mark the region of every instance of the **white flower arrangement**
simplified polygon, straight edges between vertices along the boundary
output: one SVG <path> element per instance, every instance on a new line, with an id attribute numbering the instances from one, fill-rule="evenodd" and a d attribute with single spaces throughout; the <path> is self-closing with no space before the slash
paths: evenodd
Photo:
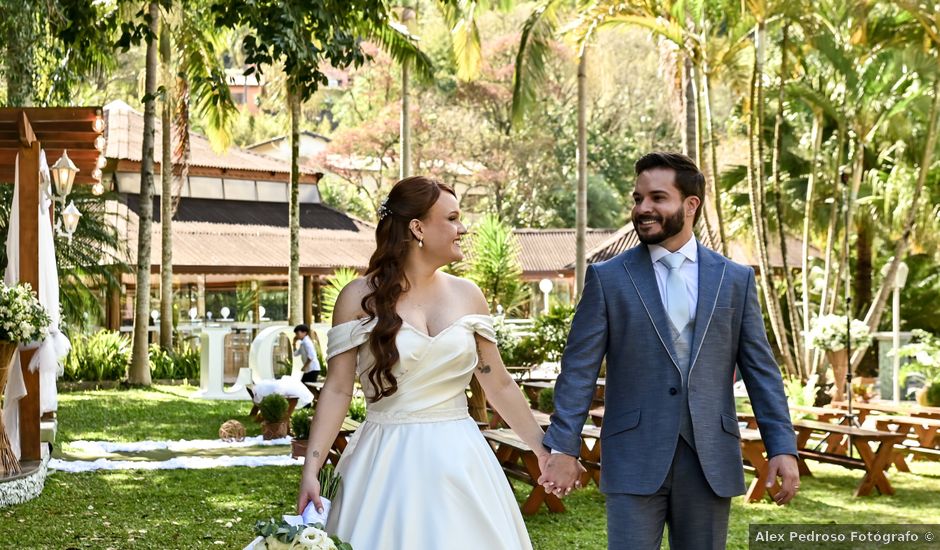
<path id="1" fill-rule="evenodd" d="M 31 287 L 28 283 L 9 286 L 0 281 L 0 341 L 4 341 L 25 344 L 42 341 L 46 338 L 51 320 L 47 312 L 33 293 Z"/>
<path id="2" fill-rule="evenodd" d="M 835 351 L 847 348 L 847 317 L 843 316 L 830 314 L 815 318 L 811 324 L 811 329 L 807 335 L 811 347 L 825 351 Z M 871 343 L 872 339 L 868 326 L 864 322 L 853 318 L 849 329 L 852 347 L 866 346 Z"/>

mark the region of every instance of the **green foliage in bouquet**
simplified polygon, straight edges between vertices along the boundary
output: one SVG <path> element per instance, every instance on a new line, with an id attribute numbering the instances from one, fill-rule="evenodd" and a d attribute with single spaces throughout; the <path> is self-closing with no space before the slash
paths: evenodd
<path id="1" fill-rule="evenodd" d="M 367 412 L 366 404 L 364 398 L 360 397 L 354 397 L 350 403 L 348 411 L 348 416 L 355 421 L 362 422 L 365 420 Z"/>
<path id="2" fill-rule="evenodd" d="M 307 440 L 309 436 L 311 420 L 314 413 L 313 408 L 301 408 L 293 413 L 291 417 L 291 432 L 293 433 L 293 437 L 298 440 Z"/>
<path id="3" fill-rule="evenodd" d="M 543 388 L 538 395 L 538 409 L 542 412 L 551 414 L 550 413 L 554 412 L 554 388 Z"/>
<path id="4" fill-rule="evenodd" d="M 270 394 L 262 399 L 259 405 L 259 411 L 265 422 L 272 423 L 284 422 L 289 406 L 288 400 L 284 396 L 277 394 Z"/>
<path id="5" fill-rule="evenodd" d="M 51 320 L 47 312 L 33 292 L 31 286 L 27 283 L 8 286 L 0 280 L 0 340 L 10 342 L 24 344 L 41 341 L 45 339 Z"/>
<path id="6" fill-rule="evenodd" d="M 339 488 L 341 481 L 341 475 L 336 472 L 334 466 L 331 464 L 325 464 L 321 469 L 318 475 L 318 480 L 320 484 L 320 491 L 321 497 L 334 500 Z"/>
<path id="7" fill-rule="evenodd" d="M 71 336 L 72 349 L 65 359 L 63 381 L 92 381 L 119 380 L 125 378 L 132 352 L 129 339 L 117 332 L 102 330 L 90 335 L 79 334 Z"/>
<path id="8" fill-rule="evenodd" d="M 255 534 L 264 538 L 265 549 L 270 550 L 287 550 L 311 548 L 316 547 L 304 543 L 305 532 L 309 533 L 311 529 L 326 531 L 322 524 L 292 526 L 284 521 L 278 521 L 272 518 L 267 521 L 257 521 L 254 530 Z M 351 544 L 341 541 L 337 536 L 327 536 L 337 550 L 354 550 Z M 315 548 L 324 548 L 322 543 Z M 324 534 L 318 534 L 321 538 Z"/>

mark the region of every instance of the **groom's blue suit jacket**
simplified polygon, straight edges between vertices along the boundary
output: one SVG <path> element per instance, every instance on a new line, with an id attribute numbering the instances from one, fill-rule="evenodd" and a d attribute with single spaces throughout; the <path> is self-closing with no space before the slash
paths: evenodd
<path id="1" fill-rule="evenodd" d="M 753 270 L 735 263 L 698 244 L 699 272 L 698 296 L 688 384 L 684 382 L 669 335 L 669 319 L 661 300 L 647 246 L 639 245 L 607 261 L 588 266 L 583 293 L 574 316 L 555 389 L 555 409 L 544 442 L 550 448 L 575 456 L 579 455 L 581 431 L 594 395 L 599 369 L 606 356 L 605 414 L 601 437 L 601 490 L 606 493 L 652 494 L 661 487 L 670 468 L 678 440 L 681 407 L 689 404 L 697 453 L 707 481 L 718 496 L 728 497 L 745 492 L 739 432 L 732 386 L 736 364 L 743 378 L 769 456 L 798 453 L 779 369 L 766 337 Z"/>

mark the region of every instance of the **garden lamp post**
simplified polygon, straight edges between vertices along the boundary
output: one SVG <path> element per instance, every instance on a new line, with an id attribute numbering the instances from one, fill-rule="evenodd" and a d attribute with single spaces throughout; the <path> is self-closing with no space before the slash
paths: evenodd
<path id="1" fill-rule="evenodd" d="M 549 295 L 552 290 L 554 285 L 550 279 L 544 278 L 539 283 L 539 288 L 542 293 L 544 298 L 543 307 L 543 313 L 548 313 L 549 309 Z"/>
<path id="2" fill-rule="evenodd" d="M 900 400 L 899 373 L 900 359 L 898 354 L 900 343 L 900 297 L 901 289 L 905 286 L 907 277 L 909 272 L 908 266 L 902 261 L 898 266 L 893 286 L 892 323 L 893 340 L 892 345 L 893 351 L 892 380 L 893 400 L 896 405 Z"/>
<path id="3" fill-rule="evenodd" d="M 55 162 L 51 168 L 52 175 L 56 188 L 56 193 L 63 204 L 66 197 L 71 191 L 75 177 L 79 170 L 72 160 L 68 157 L 67 150 L 64 150 L 62 156 Z"/>
<path id="4" fill-rule="evenodd" d="M 74 203 L 74 201 L 70 201 L 67 207 L 61 212 L 61 217 L 64 233 L 67 237 L 69 243 L 71 245 L 72 237 L 77 227 L 79 220 L 82 215 Z"/>

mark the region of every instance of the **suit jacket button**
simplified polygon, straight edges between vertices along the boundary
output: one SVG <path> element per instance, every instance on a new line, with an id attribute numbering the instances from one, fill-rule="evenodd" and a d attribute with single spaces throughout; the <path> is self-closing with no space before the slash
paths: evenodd
<path id="1" fill-rule="evenodd" d="M 677 388 L 673 387 L 669 388 L 669 394 L 672 395 L 676 395 L 678 392 Z"/>

